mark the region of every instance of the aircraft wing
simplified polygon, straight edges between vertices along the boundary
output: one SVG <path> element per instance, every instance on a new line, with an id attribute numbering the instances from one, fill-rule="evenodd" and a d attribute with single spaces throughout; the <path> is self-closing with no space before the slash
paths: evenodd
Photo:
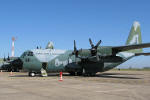
<path id="1" fill-rule="evenodd" d="M 133 45 L 122 46 L 112 47 L 112 51 L 114 55 L 115 54 L 119 52 L 126 51 L 134 49 L 137 49 L 150 47 L 150 43 L 145 43 L 141 44 L 137 44 Z"/>
<path id="2" fill-rule="evenodd" d="M 149 56 L 150 54 L 150 53 L 135 53 L 135 56 L 141 56 L 139 55 Z"/>

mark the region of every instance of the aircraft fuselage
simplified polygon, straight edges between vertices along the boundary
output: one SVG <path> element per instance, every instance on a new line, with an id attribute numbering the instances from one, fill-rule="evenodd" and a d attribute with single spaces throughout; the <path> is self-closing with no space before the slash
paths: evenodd
<path id="1" fill-rule="evenodd" d="M 98 49 L 98 53 L 102 55 L 100 58 L 101 59 L 97 62 L 94 61 L 96 60 L 95 58 L 88 60 L 89 59 L 85 59 L 82 61 L 74 56 L 69 56 L 72 52 L 72 50 L 64 50 L 46 49 L 36 49 L 27 51 L 22 54 L 21 57 L 20 57 L 23 62 L 23 69 L 24 69 L 30 72 L 40 72 L 41 68 L 43 68 L 48 72 L 54 72 L 65 71 L 70 72 L 74 71 L 78 72 L 82 70 L 83 70 L 84 67 L 87 72 L 95 73 L 98 72 L 103 72 L 112 69 L 117 66 L 134 56 L 134 54 L 133 53 L 121 52 L 114 56 L 105 56 L 110 54 L 111 55 L 111 47 L 99 47 Z M 88 56 L 90 56 L 91 52 L 87 49 L 86 49 L 81 51 L 79 55 L 86 58 Z M 105 58 L 103 58 L 104 55 Z M 76 63 L 77 62 L 79 63 Z"/>

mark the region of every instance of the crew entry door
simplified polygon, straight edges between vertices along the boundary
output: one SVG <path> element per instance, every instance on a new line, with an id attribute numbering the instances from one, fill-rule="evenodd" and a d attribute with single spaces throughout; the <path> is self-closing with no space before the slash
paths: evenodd
<path id="1" fill-rule="evenodd" d="M 45 70 L 47 70 L 48 63 L 47 62 L 43 62 L 42 64 L 42 68 Z"/>

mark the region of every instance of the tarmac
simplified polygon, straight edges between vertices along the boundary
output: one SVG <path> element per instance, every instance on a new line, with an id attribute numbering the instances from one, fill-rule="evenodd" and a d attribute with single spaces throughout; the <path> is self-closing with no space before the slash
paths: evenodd
<path id="1" fill-rule="evenodd" d="M 74 76 L 70 76 L 66 73 L 63 74 L 63 81 L 59 81 L 60 77 L 59 78 L 59 74 L 51 74 L 50 73 L 48 77 L 42 77 L 38 76 L 34 77 L 30 77 L 29 78 L 28 73 L 20 72 L 11 73 L 11 74 L 7 72 L 0 72 L 0 100 L 61 100 L 113 100 L 150 100 L 150 71 L 107 71 L 109 72 L 102 73 L 98 73 L 96 76 L 92 77 Z"/>

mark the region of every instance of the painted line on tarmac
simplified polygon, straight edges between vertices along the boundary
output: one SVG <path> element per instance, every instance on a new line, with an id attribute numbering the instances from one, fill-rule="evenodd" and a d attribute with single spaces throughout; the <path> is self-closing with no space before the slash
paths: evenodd
<path id="1" fill-rule="evenodd" d="M 127 91 L 129 89 L 118 89 L 116 90 L 103 91 L 95 91 L 98 92 L 101 93 L 99 92 L 103 93 L 114 92 Z"/>

